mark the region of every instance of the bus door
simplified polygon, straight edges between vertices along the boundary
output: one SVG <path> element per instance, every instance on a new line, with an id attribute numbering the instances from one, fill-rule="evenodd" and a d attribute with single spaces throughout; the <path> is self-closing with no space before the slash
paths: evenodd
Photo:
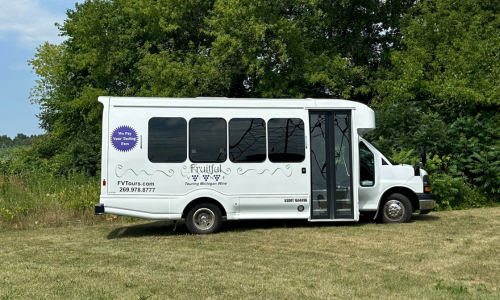
<path id="1" fill-rule="evenodd" d="M 316 220 L 327 219 L 325 220 L 340 219 L 354 219 L 352 179 L 352 149 L 351 126 L 351 111 L 347 110 L 310 110 L 310 140 L 311 174 L 311 219 Z"/>

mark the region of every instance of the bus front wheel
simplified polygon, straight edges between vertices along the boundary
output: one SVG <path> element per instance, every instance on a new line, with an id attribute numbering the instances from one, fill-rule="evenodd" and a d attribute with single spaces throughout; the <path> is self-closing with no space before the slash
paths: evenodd
<path id="1" fill-rule="evenodd" d="M 408 198 L 404 194 L 394 193 L 388 196 L 383 205 L 382 210 L 382 219 L 384 223 L 404 223 L 409 221 L 411 217 L 412 213 L 412 205 Z"/>
<path id="2" fill-rule="evenodd" d="M 185 220 L 188 230 L 193 234 L 209 234 L 214 233 L 218 231 L 221 225 L 222 221 L 222 215 L 220 209 L 216 205 L 209 203 L 202 203 L 193 207 L 189 212 Z"/>

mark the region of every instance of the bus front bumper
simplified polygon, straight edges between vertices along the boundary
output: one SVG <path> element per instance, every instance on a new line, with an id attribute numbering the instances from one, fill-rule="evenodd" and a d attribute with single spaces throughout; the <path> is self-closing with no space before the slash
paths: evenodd
<path id="1" fill-rule="evenodd" d="M 435 201 L 436 196 L 435 194 L 429 193 L 417 193 L 417 194 L 419 201 L 419 210 L 422 211 L 429 211 L 435 209 L 436 205 L 436 199 Z"/>

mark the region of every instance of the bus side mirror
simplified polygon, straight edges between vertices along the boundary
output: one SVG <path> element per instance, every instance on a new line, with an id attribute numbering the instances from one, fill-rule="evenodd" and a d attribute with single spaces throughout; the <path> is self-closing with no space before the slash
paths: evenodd
<path id="1" fill-rule="evenodd" d="M 426 154 L 425 149 L 424 147 L 420 147 L 420 164 L 421 162 L 422 166 L 425 166 L 426 162 Z"/>

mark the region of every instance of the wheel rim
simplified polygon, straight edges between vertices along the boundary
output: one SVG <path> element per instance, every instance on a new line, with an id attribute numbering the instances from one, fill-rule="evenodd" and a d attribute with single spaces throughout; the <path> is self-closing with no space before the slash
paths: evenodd
<path id="1" fill-rule="evenodd" d="M 384 209 L 384 215 L 388 220 L 396 222 L 401 220 L 404 217 L 405 213 L 405 208 L 403 204 L 398 200 L 390 200 L 385 204 Z"/>
<path id="2" fill-rule="evenodd" d="M 193 218 L 192 218 L 194 226 L 197 228 L 201 230 L 207 230 L 211 228 L 214 225 L 215 221 L 215 214 L 210 209 L 206 208 L 200 208 L 193 214 Z"/>

